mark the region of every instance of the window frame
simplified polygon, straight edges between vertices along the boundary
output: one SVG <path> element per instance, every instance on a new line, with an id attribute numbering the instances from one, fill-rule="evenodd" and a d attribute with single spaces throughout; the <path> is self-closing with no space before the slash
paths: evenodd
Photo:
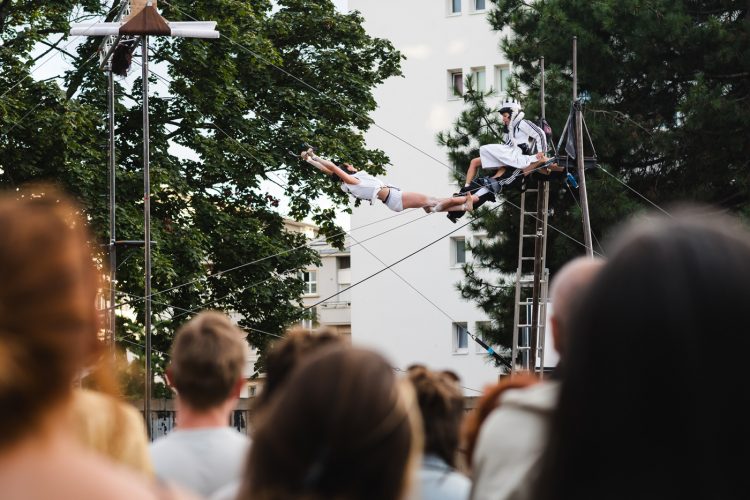
<path id="1" fill-rule="evenodd" d="M 511 75 L 511 69 L 509 64 L 494 64 L 493 79 L 493 92 L 495 95 L 502 96 L 507 95 L 508 89 L 508 83 L 510 79 Z M 504 81 L 502 78 L 502 74 L 503 70 L 507 72 L 507 76 Z"/>
<path id="2" fill-rule="evenodd" d="M 473 67 L 470 69 L 470 73 L 472 76 L 472 83 L 473 81 L 472 89 L 477 92 L 485 92 L 487 88 L 486 75 L 486 66 L 480 66 L 478 67 Z M 478 81 L 477 76 L 481 72 L 483 75 L 483 81 L 482 87 L 480 90 Z"/>
<path id="3" fill-rule="evenodd" d="M 480 8 L 477 7 L 477 2 L 480 1 L 480 0 L 472 0 L 471 3 L 471 12 L 472 14 L 477 13 L 485 13 L 487 10 L 487 0 L 481 0 L 484 4 L 484 7 Z"/>
<path id="4" fill-rule="evenodd" d="M 300 278 L 304 284 L 303 296 L 317 296 L 320 294 L 317 290 L 317 269 L 310 269 L 308 270 L 300 271 Z M 309 280 L 305 278 L 305 273 L 310 277 L 315 277 Z M 310 289 L 314 287 L 314 290 Z"/>
<path id="5" fill-rule="evenodd" d="M 467 238 L 463 236 L 450 237 L 450 262 L 452 268 L 462 268 L 465 264 L 469 263 L 470 250 L 468 249 L 467 242 Z M 459 242 L 463 242 L 464 249 L 463 250 L 463 261 L 458 260 L 459 253 L 458 248 Z"/>
<path id="6" fill-rule="evenodd" d="M 445 5 L 446 9 L 446 16 L 450 17 L 457 16 L 461 16 L 463 9 L 463 0 L 447 0 Z M 458 10 L 455 10 L 456 3 L 458 3 Z"/>
<path id="7" fill-rule="evenodd" d="M 464 77 L 464 73 L 462 68 L 456 68 L 447 70 L 448 90 L 448 100 L 461 100 L 465 92 Z M 460 78 L 459 92 L 457 94 L 455 85 L 456 77 L 457 76 L 461 77 Z"/>
<path id="8" fill-rule="evenodd" d="M 468 355 L 470 350 L 469 347 L 468 322 L 455 322 L 451 324 L 452 350 L 452 354 L 457 355 Z M 460 338 L 462 331 L 465 338 L 466 346 L 461 348 L 461 338 Z"/>

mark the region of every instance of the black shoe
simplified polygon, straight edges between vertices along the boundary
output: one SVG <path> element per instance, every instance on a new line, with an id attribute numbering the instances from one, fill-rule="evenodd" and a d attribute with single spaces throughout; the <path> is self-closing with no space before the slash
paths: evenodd
<path id="1" fill-rule="evenodd" d="M 447 218 L 452 222 L 455 224 L 459 218 L 460 218 L 466 213 L 462 211 L 451 211 L 447 213 Z"/>
<path id="2" fill-rule="evenodd" d="M 300 149 L 304 151 L 311 149 L 314 151 L 312 152 L 317 152 L 317 148 L 316 148 L 305 142 L 304 142 L 300 144 Z"/>

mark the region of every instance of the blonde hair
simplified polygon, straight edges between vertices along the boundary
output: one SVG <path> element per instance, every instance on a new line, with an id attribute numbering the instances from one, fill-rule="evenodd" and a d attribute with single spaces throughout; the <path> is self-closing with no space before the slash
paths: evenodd
<path id="1" fill-rule="evenodd" d="M 84 366 L 96 359 L 104 350 L 97 336 L 99 325 L 95 302 L 98 278 L 87 244 L 89 237 L 76 205 L 53 187 L 37 186 L 0 197 L 0 333 L 0 415 L 0 447 L 24 437 L 37 429 L 47 411 L 69 400 L 73 383 Z"/>

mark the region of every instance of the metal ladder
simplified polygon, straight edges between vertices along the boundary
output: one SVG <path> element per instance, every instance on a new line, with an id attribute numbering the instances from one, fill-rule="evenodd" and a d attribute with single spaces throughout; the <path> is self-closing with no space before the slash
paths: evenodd
<path id="1" fill-rule="evenodd" d="M 541 377 L 544 371 L 544 351 L 548 294 L 549 271 L 546 266 L 547 227 L 549 196 L 549 181 L 539 180 L 536 189 L 527 189 L 522 193 L 520 205 L 521 211 L 519 227 L 519 256 L 516 279 L 513 338 L 511 366 L 511 375 L 515 375 L 518 371 L 539 371 Z M 527 197 L 536 197 L 536 209 L 531 211 L 526 210 Z"/>

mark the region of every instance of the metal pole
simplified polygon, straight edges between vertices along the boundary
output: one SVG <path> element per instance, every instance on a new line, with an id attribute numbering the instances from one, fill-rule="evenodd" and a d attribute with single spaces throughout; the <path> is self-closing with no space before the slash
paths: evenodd
<path id="1" fill-rule="evenodd" d="M 574 80 L 573 91 L 575 110 L 576 142 L 576 151 L 577 168 L 579 179 L 579 191 L 583 220 L 584 241 L 586 248 L 586 253 L 588 257 L 593 257 L 593 248 L 586 186 L 584 160 L 583 131 L 583 126 L 582 107 L 580 102 L 577 102 L 577 37 L 573 37 L 573 76 Z"/>
<path id="2" fill-rule="evenodd" d="M 146 371 L 144 410 L 147 429 L 149 440 L 152 436 L 151 421 L 151 401 L 152 381 L 151 358 L 151 253 L 150 198 L 150 177 L 149 168 L 150 156 L 149 103 L 148 64 L 148 35 L 143 35 L 142 52 L 143 117 L 143 157 L 144 179 L 144 230 L 145 304 L 145 317 L 144 321 L 146 342 L 146 350 L 145 373 Z"/>
<path id="3" fill-rule="evenodd" d="M 116 229 L 115 194 L 116 174 L 115 167 L 116 161 L 115 154 L 115 93 L 114 76 L 111 70 L 111 61 L 108 73 L 108 116 L 109 138 L 109 231 L 110 235 L 109 256 L 110 276 L 109 283 L 110 287 L 109 314 L 109 321 L 110 345 L 114 356 L 116 345 L 116 311 L 115 307 L 116 295 Z"/>

